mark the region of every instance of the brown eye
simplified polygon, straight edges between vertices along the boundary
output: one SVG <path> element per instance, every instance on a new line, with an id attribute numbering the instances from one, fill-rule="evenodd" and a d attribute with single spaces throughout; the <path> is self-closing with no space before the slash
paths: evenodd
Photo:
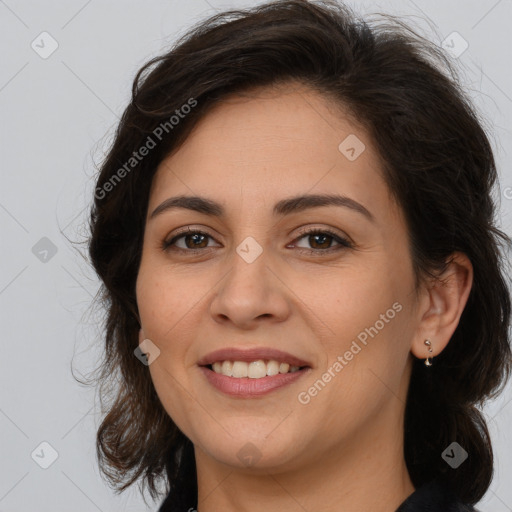
<path id="1" fill-rule="evenodd" d="M 325 249 L 329 248 L 333 240 L 332 236 L 324 234 L 314 234 L 312 235 L 308 235 L 310 245 L 314 248 Z"/>
<path id="2" fill-rule="evenodd" d="M 211 236 L 204 232 L 188 230 L 184 233 L 177 235 L 168 241 L 164 241 L 162 245 L 163 250 L 168 250 L 172 248 L 183 251 L 191 251 L 205 249 L 209 247 L 208 245 L 209 239 L 214 240 Z"/>
<path id="3" fill-rule="evenodd" d="M 207 235 L 196 233 L 194 234 L 188 234 L 183 237 L 186 247 L 192 249 L 197 248 L 201 248 L 206 247 L 208 243 L 207 239 Z M 206 245 L 204 244 L 206 240 Z M 187 243 L 190 242 L 190 246 L 189 243 Z"/>
<path id="4" fill-rule="evenodd" d="M 328 230 L 311 229 L 303 232 L 300 237 L 295 240 L 298 241 L 306 238 L 309 247 L 303 248 L 311 252 L 325 252 L 333 250 L 340 250 L 344 248 L 353 248 L 353 244 L 348 240 L 333 232 Z M 332 246 L 333 240 L 338 245 Z"/>

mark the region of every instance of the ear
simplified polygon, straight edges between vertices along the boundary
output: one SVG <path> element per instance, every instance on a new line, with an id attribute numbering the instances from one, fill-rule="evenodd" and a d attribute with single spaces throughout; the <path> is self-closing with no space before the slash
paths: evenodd
<path id="1" fill-rule="evenodd" d="M 146 337 L 142 328 L 139 331 L 139 346 Z"/>
<path id="2" fill-rule="evenodd" d="M 416 357 L 423 359 L 439 355 L 447 345 L 456 329 L 470 293 L 473 282 L 473 267 L 468 257 L 464 253 L 456 252 L 451 255 L 447 269 L 428 285 L 422 292 L 418 307 L 419 323 L 412 342 L 411 351 Z M 431 341 L 432 352 L 428 352 L 428 347 L 423 343 L 427 338 Z"/>

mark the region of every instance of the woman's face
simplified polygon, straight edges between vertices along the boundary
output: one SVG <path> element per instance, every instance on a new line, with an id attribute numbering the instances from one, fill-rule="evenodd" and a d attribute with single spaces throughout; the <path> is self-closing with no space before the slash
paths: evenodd
<path id="1" fill-rule="evenodd" d="M 366 132 L 332 107 L 323 97 L 306 88 L 293 90 L 282 87 L 224 101 L 203 118 L 181 148 L 159 165 L 150 194 L 143 249 L 136 291 L 142 326 L 141 339 L 149 339 L 161 352 L 148 367 L 159 397 L 168 414 L 196 447 L 196 455 L 206 461 L 278 471 L 334 460 L 349 450 L 374 449 L 375 443 L 399 438 L 411 365 L 410 346 L 417 335 L 418 315 L 406 224 L 381 175 L 381 163 Z M 175 197 L 199 197 L 215 207 L 208 209 L 198 200 L 168 208 L 158 206 Z M 286 371 L 286 362 L 302 370 L 274 375 L 275 371 Z M 319 198 L 328 196 L 343 198 L 331 203 Z M 215 362 L 215 371 L 202 365 Z"/>

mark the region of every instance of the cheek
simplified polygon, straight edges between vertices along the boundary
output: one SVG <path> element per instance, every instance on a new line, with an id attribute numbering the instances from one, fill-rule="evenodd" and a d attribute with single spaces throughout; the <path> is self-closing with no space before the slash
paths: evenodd
<path id="1" fill-rule="evenodd" d="M 184 373 L 179 373 L 180 365 L 173 362 L 172 354 L 170 356 L 157 359 L 154 363 L 149 366 L 151 377 L 155 390 L 164 409 L 168 415 L 181 431 L 189 435 L 193 430 L 193 426 L 195 422 L 194 418 L 201 418 L 208 404 L 203 404 L 201 398 L 194 395 Z"/>
<path id="2" fill-rule="evenodd" d="M 149 258 L 141 262 L 136 288 L 137 302 L 145 336 L 158 346 L 160 352 L 159 356 L 149 368 L 159 396 L 165 388 L 165 396 L 175 397 L 188 388 L 187 381 L 190 377 L 187 372 L 196 363 L 191 349 L 197 327 L 199 309 L 205 306 L 203 302 L 207 288 L 200 276 L 179 272 L 167 264 Z"/>
<path id="3" fill-rule="evenodd" d="M 388 381 L 392 387 L 398 384 L 408 354 L 411 325 L 409 318 L 411 314 L 409 304 L 406 300 L 408 296 L 409 276 L 403 275 L 397 278 L 396 271 L 383 269 L 381 265 L 375 265 L 360 272 L 341 272 L 317 279 L 316 293 L 309 292 L 306 302 L 314 312 L 318 345 L 323 354 L 320 371 L 335 374 L 333 389 L 339 388 L 334 394 L 340 399 L 340 391 L 347 402 L 363 400 L 367 393 L 377 393 L 383 387 L 376 375 Z M 351 396 L 345 394 L 347 389 L 352 389 Z"/>
<path id="4" fill-rule="evenodd" d="M 306 305 L 314 312 L 317 319 L 323 323 L 330 336 L 336 339 L 348 341 L 356 337 L 359 333 L 372 326 L 379 320 L 381 315 L 386 313 L 400 297 L 400 292 L 396 285 L 386 277 L 390 273 L 379 270 L 376 265 L 371 269 L 343 269 L 333 272 L 316 275 L 315 286 L 307 289 L 297 290 L 297 294 L 304 298 Z M 394 311 L 391 311 L 390 316 L 394 316 Z"/>
<path id="5" fill-rule="evenodd" d="M 167 348 L 171 340 L 176 339 L 176 334 L 186 322 L 187 317 L 201 297 L 201 290 L 194 285 L 189 276 L 180 276 L 180 273 L 173 272 L 171 268 L 160 263 L 142 260 L 136 287 L 137 302 L 145 334 L 162 348 Z"/>
<path id="6" fill-rule="evenodd" d="M 188 379 L 186 360 L 190 342 L 186 332 L 193 332 L 193 308 L 200 298 L 200 292 L 193 293 L 194 287 L 190 285 L 190 279 L 180 278 L 179 272 L 171 274 L 169 270 L 148 261 L 142 261 L 136 287 L 137 301 L 141 320 L 146 337 L 156 344 L 160 352 L 154 362 L 148 367 L 155 390 L 166 412 L 182 431 L 190 431 L 189 418 L 197 416 L 200 412 L 197 405 L 198 400 L 189 392 L 183 391 L 191 389 Z"/>

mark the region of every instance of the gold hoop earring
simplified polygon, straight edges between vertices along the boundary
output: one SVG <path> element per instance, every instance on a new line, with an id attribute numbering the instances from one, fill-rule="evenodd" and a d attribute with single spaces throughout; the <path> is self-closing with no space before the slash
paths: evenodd
<path id="1" fill-rule="evenodd" d="M 432 345 L 430 339 L 429 341 L 428 339 L 424 341 L 424 344 L 429 347 L 428 350 L 431 354 L 433 351 L 433 350 L 431 346 Z M 429 367 L 432 366 L 432 361 L 430 357 L 427 357 L 424 362 L 425 366 Z"/>

